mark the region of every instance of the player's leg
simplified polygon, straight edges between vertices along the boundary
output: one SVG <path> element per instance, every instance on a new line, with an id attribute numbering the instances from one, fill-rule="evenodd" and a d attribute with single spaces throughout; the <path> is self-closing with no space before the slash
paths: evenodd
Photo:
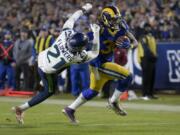
<path id="1" fill-rule="evenodd" d="M 16 65 L 15 70 L 15 86 L 16 90 L 20 90 L 20 79 L 21 71 L 21 67 L 18 65 Z"/>
<path id="2" fill-rule="evenodd" d="M 35 105 L 40 103 L 55 93 L 56 88 L 57 84 L 57 76 L 54 74 L 46 74 L 39 69 L 39 71 L 38 71 L 40 75 L 41 79 L 43 83 L 43 90 L 39 90 L 41 91 L 29 101 L 28 102 L 28 103 L 30 106 L 31 107 Z"/>
<path id="3" fill-rule="evenodd" d="M 154 89 L 155 75 L 155 63 L 154 62 L 150 62 L 150 66 L 149 69 L 151 69 L 147 71 L 149 71 L 149 92 L 148 96 L 149 94 L 149 98 L 153 99 L 157 99 L 158 97 L 154 95 L 155 93 L 154 94 Z"/>
<path id="4" fill-rule="evenodd" d="M 100 78 L 97 79 L 96 74 L 97 73 L 93 70 L 96 68 L 91 68 L 90 73 L 90 88 L 87 89 L 82 92 L 74 102 L 67 107 L 62 110 L 63 113 L 69 118 L 72 123 L 77 123 L 77 121 L 74 114 L 76 109 L 77 109 L 89 100 L 90 100 L 95 97 L 102 88 L 105 83 L 107 80 L 104 76 L 100 74 Z"/>
<path id="5" fill-rule="evenodd" d="M 121 66 L 117 64 L 109 62 L 108 62 L 104 64 L 103 65 L 99 70 L 99 71 L 104 73 L 105 74 L 109 76 L 109 80 L 116 79 L 118 79 L 118 83 L 117 87 L 114 92 L 112 96 L 109 100 L 108 102 L 109 106 L 110 107 L 118 114 L 122 115 L 126 115 L 126 113 L 123 109 L 123 108 L 119 106 L 118 101 L 119 101 L 119 97 L 126 89 L 127 91 L 127 89 L 130 84 L 132 80 L 132 76 L 130 72 L 128 70 Z"/>
<path id="6" fill-rule="evenodd" d="M 81 80 L 82 90 L 81 91 L 88 89 L 90 84 L 90 78 L 89 67 L 87 66 L 88 67 L 84 67 L 80 72 L 80 76 Z"/>
<path id="7" fill-rule="evenodd" d="M 146 59 L 143 58 L 142 61 L 141 65 L 142 67 L 142 97 L 143 95 L 142 99 L 147 100 L 149 100 L 148 93 L 149 95 L 149 86 L 148 88 L 149 84 L 148 86 L 149 82 L 149 70 L 148 72 L 149 68 L 149 64 Z"/>
<path id="8" fill-rule="evenodd" d="M 2 90 L 4 89 L 5 78 L 6 72 L 6 68 L 4 64 L 0 62 L 0 90 Z M 1 92 L 2 92 L 3 91 L 1 91 Z"/>
<path id="9" fill-rule="evenodd" d="M 10 65 L 8 65 L 7 68 L 6 73 L 7 71 L 7 78 L 8 76 L 7 80 L 8 88 L 13 89 L 15 89 L 15 71 L 14 67 L 13 67 Z"/>
<path id="10" fill-rule="evenodd" d="M 80 75 L 79 71 L 76 67 L 75 69 L 75 66 L 72 65 L 70 68 L 70 72 L 71 76 L 70 75 L 71 83 L 71 94 L 76 97 L 77 96 L 79 95 L 80 91 L 79 87 Z"/>
<path id="11" fill-rule="evenodd" d="M 39 74 L 43 82 L 43 89 L 36 95 L 30 100 L 19 106 L 11 108 L 15 111 L 17 120 L 19 123 L 23 124 L 23 112 L 31 107 L 32 107 L 40 103 L 52 95 L 55 91 L 56 85 L 57 87 L 56 82 L 56 75 L 52 74 L 46 74 L 39 69 Z"/>
<path id="12" fill-rule="evenodd" d="M 100 78 L 97 78 L 96 75 L 95 68 L 93 67 L 91 68 L 90 77 L 90 88 L 87 89 L 83 91 L 82 92 L 80 95 L 80 97 L 83 97 L 80 99 L 84 99 L 86 101 L 90 100 L 96 96 L 102 88 L 105 83 L 106 83 L 108 79 L 103 75 L 105 74 L 99 74 L 100 76 Z M 79 107 L 72 106 L 73 109 L 77 109 Z"/>
<path id="13" fill-rule="evenodd" d="M 118 104 L 120 95 L 126 90 L 127 90 L 127 89 L 130 84 L 132 80 L 131 74 L 130 77 L 129 75 L 126 79 L 120 80 L 118 80 L 118 85 L 114 92 L 112 96 L 109 100 L 108 103 L 110 108 L 112 108 L 115 112 L 115 113 L 119 114 L 123 116 L 127 115 L 127 112 Z"/>
<path id="14" fill-rule="evenodd" d="M 30 90 L 31 86 L 30 85 L 32 80 L 30 80 L 30 75 L 31 77 L 30 73 L 31 75 L 31 70 L 28 64 L 23 64 L 21 65 L 22 69 L 22 72 L 24 76 L 23 83 L 23 88 L 27 90 Z"/>

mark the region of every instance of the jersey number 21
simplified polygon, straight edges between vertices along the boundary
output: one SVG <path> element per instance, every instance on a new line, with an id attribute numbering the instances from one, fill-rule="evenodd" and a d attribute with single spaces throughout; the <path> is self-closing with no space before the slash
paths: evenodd
<path id="1" fill-rule="evenodd" d="M 64 59 L 64 58 L 58 56 L 60 56 L 60 52 L 57 45 L 52 46 L 54 47 L 55 51 L 53 51 L 49 50 L 47 53 L 47 58 L 49 63 L 53 62 L 52 61 L 51 58 L 55 58 L 58 60 L 56 60 L 57 62 L 54 66 L 53 64 L 53 68 L 57 69 L 61 69 L 63 67 L 65 67 L 63 66 L 67 63 L 66 62 Z"/>

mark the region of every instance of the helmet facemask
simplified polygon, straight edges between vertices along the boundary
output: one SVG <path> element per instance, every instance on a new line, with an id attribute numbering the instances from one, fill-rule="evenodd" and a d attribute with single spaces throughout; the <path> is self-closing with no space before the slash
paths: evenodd
<path id="1" fill-rule="evenodd" d="M 81 51 L 86 49 L 86 46 L 88 42 L 88 40 L 87 36 L 83 35 L 84 34 L 80 35 L 79 36 L 79 32 L 78 34 L 74 34 L 74 35 L 68 38 L 67 42 L 67 46 L 70 52 L 74 53 L 78 52 L 82 52 Z"/>
<path id="2" fill-rule="evenodd" d="M 81 47 L 73 47 L 68 43 L 67 42 L 67 46 L 70 52 L 74 53 L 78 52 L 82 52 L 81 51 L 86 49 L 86 47 L 85 46 Z"/>

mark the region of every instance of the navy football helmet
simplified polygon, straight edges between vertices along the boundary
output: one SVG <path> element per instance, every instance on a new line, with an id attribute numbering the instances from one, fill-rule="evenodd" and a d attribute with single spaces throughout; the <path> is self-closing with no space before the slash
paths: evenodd
<path id="1" fill-rule="evenodd" d="M 67 45 L 68 49 L 72 52 L 79 52 L 86 48 L 86 47 L 88 43 L 88 38 L 85 34 L 79 33 L 78 32 L 74 34 L 67 40 Z"/>

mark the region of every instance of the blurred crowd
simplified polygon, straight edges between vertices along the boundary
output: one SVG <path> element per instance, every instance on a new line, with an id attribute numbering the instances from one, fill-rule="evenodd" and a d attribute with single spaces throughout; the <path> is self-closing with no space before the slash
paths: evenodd
<path id="1" fill-rule="evenodd" d="M 33 66 L 36 60 L 33 56 L 33 52 L 32 47 L 36 44 L 38 36 L 47 36 L 51 35 L 49 44 L 56 39 L 59 34 L 64 23 L 67 18 L 76 10 L 81 7 L 84 3 L 89 2 L 93 3 L 94 10 L 92 12 L 88 17 L 84 16 L 78 21 L 76 29 L 79 31 L 83 31 L 88 29 L 88 25 L 94 22 L 98 22 L 98 17 L 101 10 L 104 6 L 111 4 L 116 4 L 119 8 L 123 17 L 124 17 L 128 24 L 130 29 L 137 39 L 141 37 L 144 33 L 144 27 L 148 24 L 151 28 L 151 32 L 155 38 L 159 40 L 172 41 L 180 39 L 180 0 L 114 0 L 110 1 L 104 0 L 15 0 L 0 0 L 0 44 L 7 45 L 7 49 L 12 44 L 15 46 L 12 53 L 12 56 L 8 56 L 4 53 L 1 57 L 8 57 L 8 59 L 12 58 L 10 67 L 16 67 L 16 76 L 15 74 L 16 81 L 19 80 L 21 71 L 25 73 L 22 73 L 27 76 L 26 79 L 25 84 L 29 89 L 33 89 L 33 83 L 28 80 L 33 80 Z M 12 82 L 11 79 L 8 85 L 12 85 L 12 88 L 19 87 L 19 82 Z M 21 44 L 25 44 L 26 46 L 23 51 Z M 14 71 L 4 71 L 3 72 L 11 73 Z M 10 74 L 10 77 L 14 79 L 13 74 Z"/>
<path id="2" fill-rule="evenodd" d="M 89 16 L 91 21 L 97 21 L 98 15 L 100 10 L 106 5 L 111 4 L 110 1 L 104 0 L 98 1 L 100 0 L 15 0 L 17 1 L 11 0 L 0 0 L 0 32 L 1 34 L 3 29 L 7 29 L 11 31 L 17 37 L 19 29 L 23 26 L 27 26 L 30 31 L 38 31 L 43 25 L 47 25 L 51 33 L 55 27 L 61 28 L 64 22 L 69 16 L 74 11 L 78 8 L 85 2 L 92 2 L 94 7 L 93 14 Z M 116 1 L 114 0 L 115 4 L 120 8 L 122 15 L 127 21 L 131 29 L 138 38 L 143 32 L 144 24 L 148 23 L 151 26 L 153 35 L 158 39 L 163 40 L 179 39 L 180 37 L 179 33 L 180 29 L 180 2 L 177 0 L 118 0 Z"/>

